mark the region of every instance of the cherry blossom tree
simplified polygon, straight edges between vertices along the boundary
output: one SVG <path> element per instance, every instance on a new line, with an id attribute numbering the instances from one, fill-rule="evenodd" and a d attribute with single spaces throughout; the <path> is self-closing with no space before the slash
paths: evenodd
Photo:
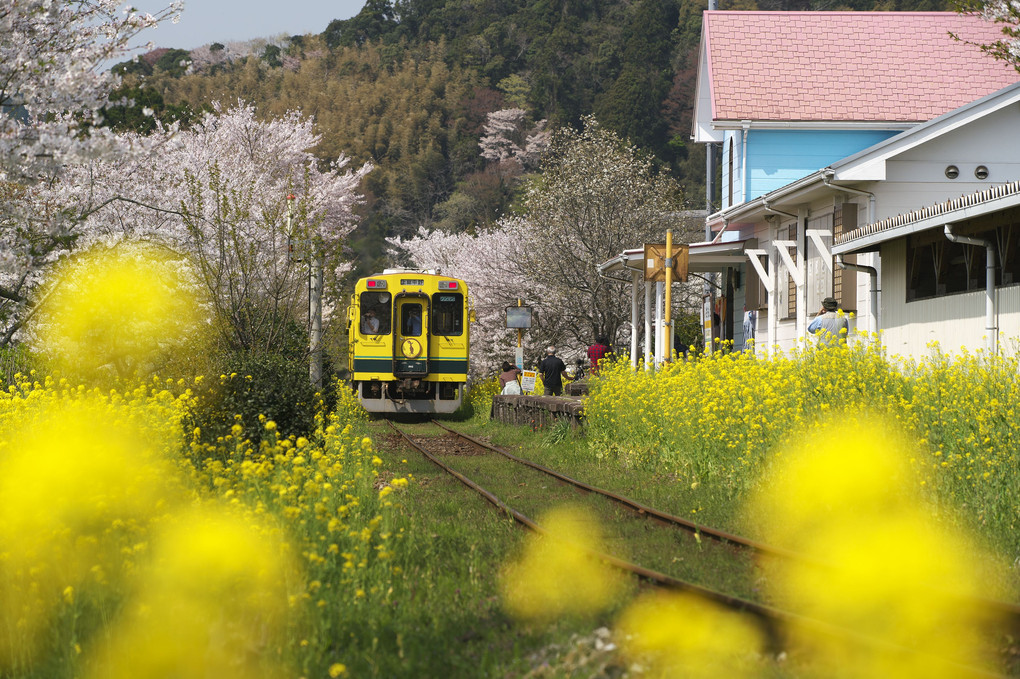
<path id="1" fill-rule="evenodd" d="M 6 344 L 20 324 L 20 315 L 41 270 L 73 241 L 64 212 L 50 201 L 40 200 L 35 190 L 41 183 L 54 182 L 68 164 L 101 157 L 114 157 L 131 151 L 131 142 L 99 126 L 102 107 L 108 104 L 108 95 L 119 83 L 117 76 L 103 70 L 104 64 L 130 53 L 129 42 L 142 31 L 170 18 L 176 21 L 182 3 L 176 2 L 157 14 L 141 14 L 113 0 L 77 0 L 71 3 L 48 0 L 0 0 L 0 323 L 3 327 L 0 344 Z"/>
<path id="2" fill-rule="evenodd" d="M 229 347 L 246 350 L 278 347 L 290 323 L 304 316 L 309 261 L 314 250 L 331 273 L 344 272 L 342 243 L 355 225 L 354 207 L 362 200 L 357 187 L 372 165 L 348 170 L 349 159 L 343 155 L 323 170 L 311 150 L 320 142 L 312 119 L 294 111 L 270 120 L 259 120 L 253 106 L 240 103 L 226 111 L 219 105 L 186 131 L 160 125 L 147 140 L 149 151 L 114 161 L 94 161 L 69 168 L 62 181 L 36 193 L 37 199 L 64 207 L 79 246 L 134 238 L 162 243 L 185 255 L 196 270 L 223 325 L 222 334 Z M 131 144 L 138 135 L 125 134 Z"/>
<path id="3" fill-rule="evenodd" d="M 620 339 L 620 331 L 628 324 L 630 305 L 627 286 L 600 276 L 596 267 L 626 249 L 639 247 L 645 242 L 663 242 L 667 228 L 673 228 L 677 242 L 690 242 L 690 234 L 684 233 L 682 192 L 673 178 L 655 171 L 649 158 L 615 133 L 601 126 L 593 116 L 583 118 L 583 129 L 561 128 L 554 136 L 539 175 L 530 182 L 522 204 L 529 226 L 519 258 L 544 293 L 544 302 L 555 313 L 558 330 L 566 341 L 582 348 L 599 336 Z"/>
<path id="4" fill-rule="evenodd" d="M 551 133 L 546 129 L 546 120 L 541 120 L 530 126 L 528 112 L 519 108 L 497 110 L 487 114 L 487 121 L 483 128 L 483 134 L 479 143 L 482 157 L 500 164 L 513 166 L 518 174 L 522 170 L 536 167 L 542 154 L 548 147 Z"/>
<path id="5" fill-rule="evenodd" d="M 655 172 L 650 161 L 632 146 L 589 116 L 580 131 L 567 127 L 556 132 L 539 172 L 528 184 L 520 216 L 504 217 L 494 229 L 475 235 L 420 231 L 414 239 L 393 242 L 416 266 L 441 269 L 468 281 L 479 321 L 472 328 L 473 372 L 484 374 L 512 354 L 517 335 L 504 328 L 504 309 L 520 298 L 537 309 L 537 325 L 525 335 L 526 357 L 539 357 L 545 344 L 556 344 L 567 359 L 578 354 L 600 334 L 623 342 L 629 331 L 629 286 L 600 277 L 596 267 L 626 249 L 664 240 L 667 227 L 673 229 L 676 242 L 696 240 L 695 221 L 684 217 L 680 189 L 672 178 Z"/>
<path id="6" fill-rule="evenodd" d="M 100 109 L 108 104 L 107 96 L 120 83 L 116 76 L 101 69 L 105 62 L 129 53 L 128 42 L 141 31 L 171 17 L 176 21 L 182 3 L 176 2 L 157 15 L 141 14 L 132 9 L 123 10 L 117 0 L 77 0 L 73 2 L 55 2 L 51 0 L 0 0 L 0 105 L 3 111 L 0 122 L 0 178 L 7 182 L 31 181 L 59 169 L 68 163 L 117 151 L 122 147 L 122 141 L 108 131 L 94 127 L 100 120 Z"/>
<path id="7" fill-rule="evenodd" d="M 1000 25 L 1004 37 L 992 43 L 980 45 L 981 49 L 995 57 L 1007 62 L 1020 72 L 1020 4 L 1015 0 L 956 0 L 957 11 L 968 14 L 976 15 Z"/>

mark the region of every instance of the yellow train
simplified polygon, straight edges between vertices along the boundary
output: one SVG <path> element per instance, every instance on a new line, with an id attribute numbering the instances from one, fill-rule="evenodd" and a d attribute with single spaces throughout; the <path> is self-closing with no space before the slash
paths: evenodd
<path id="1" fill-rule="evenodd" d="M 452 413 L 460 406 L 465 394 L 469 362 L 471 310 L 467 287 L 463 280 L 424 270 L 386 269 L 383 273 L 359 279 L 348 309 L 349 367 L 353 387 L 366 410 L 378 413 Z"/>

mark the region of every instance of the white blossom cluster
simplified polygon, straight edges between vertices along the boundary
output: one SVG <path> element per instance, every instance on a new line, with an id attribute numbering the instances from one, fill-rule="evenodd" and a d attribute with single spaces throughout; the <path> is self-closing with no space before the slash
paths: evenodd
<path id="1" fill-rule="evenodd" d="M 107 130 L 93 127 L 110 92 L 118 83 L 116 76 L 101 70 L 103 63 L 129 53 L 128 43 L 135 35 L 169 17 L 176 17 L 182 3 L 177 1 L 156 15 L 141 14 L 131 9 L 122 9 L 117 0 L 79 0 L 72 2 L 53 0 L 0 0 L 0 175 L 0 180 L 11 182 L 32 181 L 69 163 L 103 156 L 125 150 L 123 142 Z"/>
<path id="2" fill-rule="evenodd" d="M 497 110 L 488 114 L 480 144 L 482 158 L 500 163 L 515 163 L 519 168 L 528 169 L 535 167 L 550 144 L 551 132 L 546 129 L 547 120 L 541 120 L 533 125 L 529 125 L 527 112 L 519 108 Z"/>
<path id="3" fill-rule="evenodd" d="M 176 21 L 182 2 L 175 2 L 156 15 L 139 13 L 112 0 L 0 0 L 0 273 L 0 344 L 5 344 L 22 323 L 21 312 L 41 270 L 67 248 L 71 240 L 68 215 L 63 205 L 39 196 L 37 191 L 58 181 L 64 168 L 70 164 L 120 156 L 134 150 L 133 142 L 97 125 L 101 121 L 100 110 L 120 80 L 102 69 L 103 64 L 130 53 L 129 41 L 142 31 L 170 18 Z"/>

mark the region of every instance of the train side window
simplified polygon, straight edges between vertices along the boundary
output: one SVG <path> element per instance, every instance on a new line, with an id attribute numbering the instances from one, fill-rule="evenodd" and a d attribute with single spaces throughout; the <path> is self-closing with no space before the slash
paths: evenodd
<path id="1" fill-rule="evenodd" d="M 391 317 L 390 294 L 386 292 L 363 292 L 360 297 L 360 330 L 362 334 L 374 335 L 389 334 L 391 326 Z"/>
<path id="2" fill-rule="evenodd" d="M 433 335 L 456 336 L 463 334 L 463 297 L 462 293 L 441 292 L 433 295 L 431 326 Z"/>

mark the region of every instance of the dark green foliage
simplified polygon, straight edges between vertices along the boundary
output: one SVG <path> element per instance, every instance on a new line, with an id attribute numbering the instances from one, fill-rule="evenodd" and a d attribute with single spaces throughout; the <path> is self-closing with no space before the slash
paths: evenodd
<path id="1" fill-rule="evenodd" d="M 122 77 L 127 75 L 146 76 L 153 74 L 153 68 L 148 62 L 140 58 L 139 59 L 122 62 L 114 65 L 111 69 L 112 72 Z"/>
<path id="2" fill-rule="evenodd" d="M 335 404 L 335 392 L 332 365 L 324 366 L 323 384 L 329 386 L 320 393 L 310 384 L 308 358 L 278 353 L 264 354 L 238 352 L 224 356 L 219 362 L 220 375 L 209 375 L 196 389 L 198 407 L 190 415 L 187 429 L 200 428 L 202 441 L 210 442 L 228 434 L 235 420 L 244 427 L 245 435 L 257 444 L 265 430 L 259 416 L 276 423 L 281 436 L 307 436 L 314 430 L 316 413 Z"/>
<path id="3" fill-rule="evenodd" d="M 289 321 L 283 334 L 269 350 L 224 349 L 211 360 L 206 379 L 196 387 L 198 405 L 186 429 L 201 428 L 203 441 L 210 442 L 229 433 L 238 415 L 246 436 L 257 443 L 263 432 L 260 416 L 275 422 L 282 436 L 307 436 L 313 431 L 315 414 L 323 407 L 332 408 L 336 401 L 334 364 L 328 354 L 323 356 L 322 389 L 319 393 L 311 384 L 309 374 L 308 337 L 305 329 Z"/>
<path id="4" fill-rule="evenodd" d="M 394 33 L 398 26 L 394 6 L 387 0 L 366 0 L 365 4 L 361 10 L 356 16 L 346 20 L 334 20 L 327 27 L 323 35 L 327 45 L 332 48 L 341 47 L 359 46 L 371 41 L 375 41 L 385 37 L 391 40 L 396 37 Z"/>
<path id="5" fill-rule="evenodd" d="M 160 70 L 171 76 L 178 77 L 185 74 L 191 62 L 190 52 L 182 49 L 169 49 L 157 59 L 154 65 L 154 70 Z"/>
<path id="6" fill-rule="evenodd" d="M 280 47 L 275 45 L 270 44 L 265 47 L 262 54 L 261 59 L 271 67 L 275 69 L 283 65 L 280 57 L 282 51 Z"/>
<path id="7" fill-rule="evenodd" d="M 166 124 L 178 120 L 185 128 L 195 119 L 197 112 L 187 103 L 167 105 L 162 95 L 155 89 L 146 86 L 134 87 L 123 87 L 111 93 L 109 99 L 113 104 L 103 109 L 104 125 L 118 131 L 132 131 L 142 134 L 149 134 L 155 129 L 157 120 Z M 151 109 L 151 115 L 145 114 L 145 109 Z"/>

